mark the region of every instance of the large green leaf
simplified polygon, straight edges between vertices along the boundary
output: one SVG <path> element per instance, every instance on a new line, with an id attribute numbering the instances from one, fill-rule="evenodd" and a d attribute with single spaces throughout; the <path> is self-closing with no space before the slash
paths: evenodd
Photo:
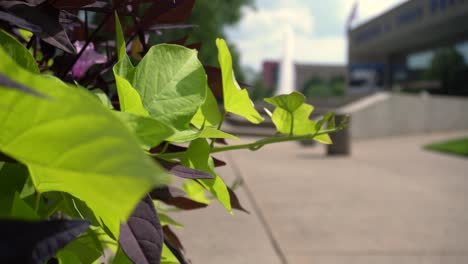
<path id="1" fill-rule="evenodd" d="M 181 46 L 165 44 L 153 46 L 135 68 L 132 64 L 125 51 L 122 29 L 117 18 L 116 20 L 117 42 L 119 57 L 119 61 L 113 68 L 122 111 L 151 117 L 173 128 L 175 133 L 168 140 L 178 142 L 189 141 L 198 137 L 200 132 L 190 128 L 190 122 L 197 111 L 205 100 L 207 88 L 207 79 L 202 65 L 198 59 L 196 51 Z"/>
<path id="2" fill-rule="evenodd" d="M 128 126 L 128 127 L 140 140 L 142 144 L 143 148 L 147 150 L 158 145 L 163 141 L 173 135 L 173 130 L 169 127 L 162 123 L 154 119 L 129 113 L 115 111 L 117 112 L 114 112 L 119 119 Z"/>
<path id="3" fill-rule="evenodd" d="M 198 60 L 196 51 L 181 46 L 173 45 L 164 44 L 153 46 L 135 69 L 132 84 L 138 92 L 142 98 L 143 104 L 150 114 L 153 117 L 180 130 L 188 129 L 190 121 L 205 100 L 206 94 L 206 76 L 202 65 Z"/>
<path id="4" fill-rule="evenodd" d="M 25 69 L 30 71 L 34 73 L 39 73 L 39 69 L 35 60 L 31 53 L 17 40 L 12 36 L 6 32 L 0 29 L 0 45 L 14 60 L 18 64 Z"/>
<path id="5" fill-rule="evenodd" d="M 67 85 L 55 78 L 33 74 L 20 67 L 0 48 L 0 72 L 20 83 L 28 85 L 52 99 L 46 100 L 10 90 L 3 91 L 0 97 L 0 151 L 27 165 L 34 184 L 38 192 L 60 191 L 67 192 L 85 202 L 104 222 L 114 235 L 118 237 L 120 222 L 126 220 L 141 197 L 155 186 L 168 182 L 165 172 L 158 166 L 141 150 L 137 139 L 119 119 L 88 92 Z"/>
<path id="6" fill-rule="evenodd" d="M 314 109 L 312 105 L 304 103 L 304 98 L 302 94 L 295 92 L 287 95 L 281 95 L 274 97 L 265 99 L 265 101 L 275 106 L 276 107 L 272 115 L 272 120 L 279 132 L 284 134 L 301 136 L 304 135 L 311 135 L 317 132 L 318 127 L 316 122 L 310 119 L 310 115 Z M 325 134 L 314 137 L 314 140 L 327 144 L 331 144 L 331 138 L 326 134 Z"/>
<path id="7" fill-rule="evenodd" d="M 218 50 L 218 58 L 222 73 L 223 94 L 224 100 L 224 107 L 226 111 L 239 115 L 256 124 L 263 122 L 264 120 L 256 110 L 250 98 L 246 89 L 241 89 L 237 81 L 236 81 L 232 66 L 232 58 L 226 43 L 223 39 L 217 39 L 216 43 Z"/>
<path id="8" fill-rule="evenodd" d="M 213 160 L 210 155 L 210 147 L 206 139 L 200 139 L 202 138 L 192 141 L 188 148 L 182 161 L 183 165 L 192 168 L 203 171 L 212 175 L 216 177 L 213 179 L 201 179 L 197 180 L 202 186 L 215 196 L 226 209 L 230 212 L 232 211 L 230 201 L 230 196 L 227 187 L 221 177 L 220 177 L 215 173 Z"/>

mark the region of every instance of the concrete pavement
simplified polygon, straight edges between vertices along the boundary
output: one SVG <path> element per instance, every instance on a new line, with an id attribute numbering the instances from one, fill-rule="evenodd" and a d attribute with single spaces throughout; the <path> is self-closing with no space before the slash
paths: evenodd
<path id="1" fill-rule="evenodd" d="M 238 151 L 219 156 L 229 162 L 229 166 L 217 171 L 230 183 L 237 177 L 243 177 L 245 185 L 237 190 L 240 200 L 251 213 L 236 212 L 232 217 L 216 203 L 204 210 L 172 215 L 187 226 L 186 230 L 178 231 L 194 264 L 203 263 L 468 263 L 468 160 L 423 150 L 421 146 L 434 141 L 468 134 L 467 130 L 463 133 L 451 133 L 362 141 L 354 142 L 352 157 L 326 158 L 324 148 L 320 145 L 311 148 L 301 147 L 296 143 L 286 143 L 268 146 L 256 152 Z"/>

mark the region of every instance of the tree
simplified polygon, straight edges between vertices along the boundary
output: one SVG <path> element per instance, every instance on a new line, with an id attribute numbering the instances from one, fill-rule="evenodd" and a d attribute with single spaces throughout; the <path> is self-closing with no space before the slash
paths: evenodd
<path id="1" fill-rule="evenodd" d="M 163 34 L 164 41 L 168 41 L 181 38 L 187 35 L 189 36 L 187 43 L 204 43 L 199 53 L 199 57 L 203 64 L 217 66 L 218 60 L 216 50 L 215 39 L 218 37 L 227 38 L 224 30 L 225 26 L 236 24 L 241 18 L 241 7 L 254 5 L 252 0 L 197 0 L 195 4 L 188 22 L 188 23 L 198 26 L 188 32 L 186 30 L 168 31 Z M 239 53 L 233 46 L 229 46 L 233 57 L 233 65 L 236 75 L 239 80 L 245 80 L 244 75 L 239 63 Z"/>
<path id="2" fill-rule="evenodd" d="M 433 80 L 437 80 L 441 82 L 442 93 L 447 94 L 458 94 L 467 93 L 466 84 L 466 77 L 464 77 L 464 72 L 466 71 L 466 67 L 464 62 L 464 58 L 455 48 L 451 47 L 437 50 L 434 55 L 432 59 L 430 68 L 425 72 L 426 79 Z"/>

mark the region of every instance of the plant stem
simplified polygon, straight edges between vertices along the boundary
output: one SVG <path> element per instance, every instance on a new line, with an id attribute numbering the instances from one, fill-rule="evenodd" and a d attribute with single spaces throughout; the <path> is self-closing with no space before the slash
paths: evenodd
<path id="1" fill-rule="evenodd" d="M 245 144 L 233 145 L 226 146 L 214 148 L 210 153 L 215 153 L 227 151 L 245 149 L 249 149 L 255 151 L 266 145 L 283 142 L 303 140 L 312 139 L 317 136 L 330 133 L 336 131 L 336 129 L 332 129 L 328 130 L 323 130 L 314 134 L 310 135 L 294 136 L 270 137 L 266 138 L 250 143 Z"/>
<path id="2" fill-rule="evenodd" d="M 294 116 L 292 112 L 288 112 L 290 113 L 291 121 L 290 134 L 288 135 L 293 136 L 294 128 Z"/>
<path id="3" fill-rule="evenodd" d="M 217 129 L 220 130 L 225 119 L 227 113 L 225 112 L 224 112 L 221 118 L 221 120 L 219 124 L 218 125 Z M 217 139 L 212 139 L 210 146 L 210 149 L 213 149 L 214 148 L 214 144 L 216 140 Z"/>
<path id="4" fill-rule="evenodd" d="M 215 147 L 211 149 L 210 153 L 216 153 L 235 150 L 247 149 L 255 151 L 261 148 L 266 145 L 283 142 L 292 141 L 304 140 L 308 140 L 312 139 L 317 136 L 334 132 L 335 132 L 341 129 L 339 128 L 335 129 L 329 129 L 320 131 L 313 134 L 298 136 L 290 136 L 270 137 L 264 138 L 254 142 L 245 144 L 232 145 L 219 147 Z M 186 152 L 172 152 L 174 153 L 160 154 L 155 154 L 151 155 L 161 158 L 168 159 L 181 158 Z"/>

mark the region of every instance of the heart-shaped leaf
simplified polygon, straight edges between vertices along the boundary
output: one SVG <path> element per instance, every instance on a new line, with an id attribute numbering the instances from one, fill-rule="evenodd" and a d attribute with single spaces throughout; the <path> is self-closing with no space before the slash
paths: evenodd
<path id="1" fill-rule="evenodd" d="M 18 220 L 0 220 L 0 263 L 34 263 L 41 264 L 47 261 L 52 257 L 62 248 L 81 234 L 89 227 L 89 222 L 82 220 L 54 220 L 38 222 L 34 222 Z"/>
<path id="2" fill-rule="evenodd" d="M 281 95 L 274 97 L 265 99 L 266 102 L 276 106 L 276 107 L 271 117 L 273 122 L 280 133 L 291 135 L 312 135 L 318 132 L 316 122 L 310 119 L 310 115 L 314 110 L 313 106 L 306 103 L 305 104 L 303 95 L 297 92 L 286 95 Z M 312 138 L 315 140 L 325 144 L 331 144 L 331 140 L 327 133 Z"/>
<path id="3" fill-rule="evenodd" d="M 119 239 L 119 243 L 122 249 L 130 260 L 134 263 L 149 264 L 159 264 L 161 259 L 161 253 L 164 241 L 162 228 L 160 224 L 158 216 L 151 197 L 148 194 L 137 206 L 132 214 L 129 218 L 126 224 L 121 224 L 121 230 Z"/>
<path id="4" fill-rule="evenodd" d="M 136 67 L 132 65 L 125 51 L 123 35 L 119 21 L 116 16 L 117 41 L 119 61 L 114 67 L 114 71 L 119 97 L 123 111 L 143 115 L 147 115 L 175 129 L 175 134 L 168 140 L 178 142 L 189 141 L 199 137 L 200 131 L 190 129 L 190 122 L 200 106 L 204 103 L 206 96 L 206 76 L 202 66 L 197 57 L 197 52 L 181 46 L 166 44 L 153 46 Z"/>

